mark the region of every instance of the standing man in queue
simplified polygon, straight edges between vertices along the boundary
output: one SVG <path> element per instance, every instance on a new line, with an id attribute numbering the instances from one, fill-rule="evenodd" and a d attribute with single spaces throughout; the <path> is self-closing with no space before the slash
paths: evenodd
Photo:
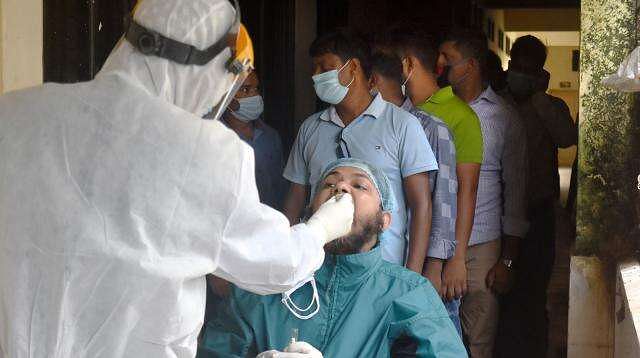
<path id="1" fill-rule="evenodd" d="M 526 212 L 527 138 L 524 126 L 516 110 L 486 83 L 487 74 L 486 70 L 487 40 L 481 31 L 473 29 L 455 29 L 448 33 L 440 47 L 439 63 L 443 67 L 449 66 L 447 79 L 452 85 L 453 91 L 473 109 L 480 121 L 483 138 L 483 156 L 472 233 L 466 251 L 466 260 L 468 291 L 462 299 L 460 313 L 465 341 L 472 358 L 494 358 L 494 343 L 498 326 L 500 302 L 513 286 L 521 243 L 529 227 Z"/>
<path id="2" fill-rule="evenodd" d="M 354 158 L 368 161 L 382 170 L 391 182 L 391 186 L 399 205 L 391 214 L 393 218 L 391 226 L 381 237 L 382 257 L 387 261 L 405 266 L 418 273 L 422 273 L 429 242 L 432 212 L 428 173 L 439 168 L 423 129 L 417 119 L 409 113 L 387 102 L 379 95 L 370 95 L 369 81 L 371 69 L 369 45 L 362 37 L 350 31 L 343 30 L 321 36 L 312 43 L 309 51 L 314 63 L 314 87 L 319 98 L 330 105 L 328 109 L 312 115 L 304 121 L 297 135 L 283 176 L 292 183 L 284 205 L 285 213 L 292 223 L 299 220 L 310 190 L 312 198 L 314 193 L 311 185 L 318 181 L 323 169 L 334 160 L 342 158 Z"/>
<path id="3" fill-rule="evenodd" d="M 256 182 L 261 202 L 275 209 L 280 209 L 287 185 L 282 175 L 284 164 L 282 144 L 280 136 L 276 130 L 265 123 L 263 119 L 264 104 L 258 72 L 253 70 L 244 82 L 229 105 L 221 120 L 254 150 Z M 206 118 L 213 114 L 209 114 Z"/>
<path id="4" fill-rule="evenodd" d="M 549 313 L 547 309 L 547 292 L 555 260 L 556 230 L 556 208 L 560 193 L 560 181 L 558 169 L 558 148 L 567 148 L 578 143 L 578 127 L 572 118 L 568 107 L 563 100 L 546 93 L 549 88 L 550 75 L 544 68 L 547 57 L 547 48 L 537 37 L 527 35 L 516 39 L 513 45 L 507 73 L 507 87 L 504 96 L 514 105 L 521 117 L 525 126 L 528 145 L 528 165 L 527 182 L 536 184 L 528 188 L 526 200 L 527 213 L 531 224 L 525 240 L 523 241 L 514 288 L 502 301 L 496 353 L 495 357 L 509 357 L 518 351 L 527 352 L 522 357 L 536 357 L 546 354 L 548 345 Z M 522 322 L 526 322 L 527 329 L 522 328 Z M 525 305 L 528 310 L 520 310 Z"/>
<path id="5" fill-rule="evenodd" d="M 281 139 L 277 131 L 265 123 L 263 119 L 264 105 L 258 72 L 254 69 L 248 76 L 235 95 L 220 120 L 231 129 L 247 144 L 252 147 L 255 160 L 255 176 L 260 202 L 280 211 L 286 187 L 285 181 L 282 177 L 284 163 Z M 207 275 L 209 287 L 215 295 L 225 296 L 229 290 L 229 282 L 214 275 Z M 205 317 L 205 322 L 216 313 L 211 311 L 211 296 L 207 297 L 207 311 Z M 203 118 L 207 119 L 216 114 L 212 112 Z"/>
<path id="6" fill-rule="evenodd" d="M 9 357 L 194 357 L 204 311 L 206 274 L 212 273 L 245 289 L 262 294 L 284 292 L 307 280 L 323 263 L 325 243 L 350 232 L 354 209 L 350 195 L 336 196 L 320 207 L 308 222 L 291 228 L 283 215 L 259 202 L 251 149 L 219 121 L 201 120 L 214 103 L 214 120 L 221 115 L 252 67 L 253 53 L 250 39 L 241 23 L 237 0 L 235 8 L 226 0 L 140 0 L 123 37 L 94 81 L 64 85 L 50 84 L 0 97 L 0 353 Z"/>
<path id="7" fill-rule="evenodd" d="M 443 263 L 441 290 L 447 300 L 460 299 L 467 291 L 466 249 L 472 232 L 481 164 L 483 160 L 483 152 L 482 133 L 478 117 L 468 105 L 453 93 L 452 87 L 448 85 L 441 88 L 436 72 L 438 52 L 431 38 L 418 27 L 411 26 L 396 28 L 391 34 L 396 37 L 395 48 L 403 63 L 403 78 L 405 83 L 407 96 L 418 110 L 442 119 L 452 132 L 456 154 L 456 171 L 458 184 L 455 232 L 456 246 L 453 256 Z M 439 78 L 446 78 L 446 72 Z"/>

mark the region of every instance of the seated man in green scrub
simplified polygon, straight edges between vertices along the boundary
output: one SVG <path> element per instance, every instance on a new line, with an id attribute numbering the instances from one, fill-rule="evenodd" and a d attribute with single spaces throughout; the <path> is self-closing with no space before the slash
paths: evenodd
<path id="1" fill-rule="evenodd" d="M 311 345 L 328 357 L 390 357 L 393 353 L 394 343 L 402 342 L 402 346 L 411 345 L 416 357 L 466 357 L 467 353 L 438 295 L 429 282 L 419 275 L 400 266 L 383 261 L 377 238 L 391 224 L 390 212 L 395 204 L 390 184 L 384 173 L 361 160 L 349 158 L 331 163 L 324 171 L 308 211 L 312 213 L 323 203 L 336 195 L 351 193 L 356 210 L 352 231 L 349 235 L 325 246 L 325 262 L 309 283 L 295 291 L 280 295 L 259 296 L 234 287 L 228 300 L 219 301 L 218 316 L 207 324 L 198 354 L 198 358 L 213 357 L 253 357 L 260 352 L 282 349 L 290 343 L 293 329 L 297 329 L 298 339 Z M 317 357 L 319 352 L 314 353 L 296 355 L 300 357 Z"/>

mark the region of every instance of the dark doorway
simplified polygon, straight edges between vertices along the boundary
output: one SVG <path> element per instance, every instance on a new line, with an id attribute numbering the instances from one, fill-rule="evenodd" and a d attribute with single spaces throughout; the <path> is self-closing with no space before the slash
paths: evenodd
<path id="1" fill-rule="evenodd" d="M 123 23 L 124 15 L 132 9 L 135 4 L 135 0 L 103 0 L 87 1 L 45 0 L 43 4 L 44 8 L 44 81 L 65 83 L 91 80 L 99 70 L 123 32 Z"/>
<path id="2" fill-rule="evenodd" d="M 264 118 L 267 124 L 275 128 L 281 135 L 285 149 L 290 147 L 296 134 L 294 115 L 295 94 L 294 87 L 295 18 L 295 0 L 281 0 L 277 1 L 259 0 L 240 0 L 243 22 L 246 26 L 254 42 L 255 66 L 261 80 L 265 105 Z"/>
<path id="3" fill-rule="evenodd" d="M 322 34 L 338 27 L 351 27 L 365 34 L 375 32 L 394 24 L 410 22 L 424 25 L 425 30 L 433 34 L 441 34 L 453 26 L 472 26 L 479 23 L 481 18 L 475 1 L 461 0 L 439 1 L 403 0 L 390 1 L 386 0 L 324 0 L 318 2 L 318 33 Z"/>
<path id="4" fill-rule="evenodd" d="M 88 1 L 44 0 L 44 82 L 70 83 L 90 80 L 97 74 L 115 45 L 122 36 L 125 16 L 136 5 L 136 0 L 100 0 Z M 295 0 L 270 1 L 264 0 L 240 0 L 243 22 L 251 33 L 256 53 L 256 67 L 262 78 L 266 104 L 265 109 L 265 120 L 280 132 L 287 149 L 295 137 L 293 73 L 295 8 Z"/>

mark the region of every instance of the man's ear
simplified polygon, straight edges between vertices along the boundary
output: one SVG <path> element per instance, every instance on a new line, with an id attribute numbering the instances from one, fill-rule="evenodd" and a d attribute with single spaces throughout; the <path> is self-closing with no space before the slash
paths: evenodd
<path id="1" fill-rule="evenodd" d="M 390 212 L 383 212 L 383 220 L 382 231 L 384 231 L 388 229 L 390 227 L 391 223 L 392 217 Z"/>
<path id="2" fill-rule="evenodd" d="M 417 59 L 412 55 L 407 55 L 405 58 L 405 65 L 404 69 L 406 70 L 405 73 L 407 74 L 409 73 L 415 68 Z"/>
<path id="3" fill-rule="evenodd" d="M 447 63 L 446 59 L 443 53 L 439 51 L 438 53 L 438 57 L 436 63 L 436 67 L 434 72 L 439 75 L 442 72 L 437 72 L 443 70 Z"/>
<path id="4" fill-rule="evenodd" d="M 472 68 L 472 69 L 476 70 L 481 73 L 482 71 L 481 65 L 479 60 L 475 58 L 470 58 L 470 65 Z"/>
<path id="5" fill-rule="evenodd" d="M 361 64 L 360 60 L 357 58 L 353 58 L 351 62 L 352 62 L 352 65 L 348 66 L 351 68 L 354 78 L 359 77 L 362 75 L 364 78 L 364 71 Z M 369 81 L 369 79 L 365 79 L 365 82 Z"/>
<path id="6" fill-rule="evenodd" d="M 375 88 L 377 81 L 377 75 L 374 73 L 372 73 L 370 78 L 368 82 L 369 83 L 369 87 L 370 91 L 374 86 Z"/>

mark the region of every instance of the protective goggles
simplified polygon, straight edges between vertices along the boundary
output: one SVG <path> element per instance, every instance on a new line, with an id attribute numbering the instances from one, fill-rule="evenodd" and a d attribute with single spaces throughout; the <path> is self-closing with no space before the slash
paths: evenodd
<path id="1" fill-rule="evenodd" d="M 254 57 L 252 41 L 246 29 L 241 22 L 241 15 L 238 0 L 234 0 L 236 14 L 235 19 L 225 36 L 208 48 L 201 50 L 193 46 L 166 37 L 159 33 L 144 27 L 137 23 L 130 13 L 125 19 L 125 39 L 144 55 L 160 57 L 184 65 L 204 66 L 226 49 L 230 49 L 232 53 L 231 59 L 226 66 L 227 70 L 234 75 L 232 86 L 223 98 L 213 110 L 211 118 L 218 119 L 222 114 L 253 69 L 254 63 Z"/>

